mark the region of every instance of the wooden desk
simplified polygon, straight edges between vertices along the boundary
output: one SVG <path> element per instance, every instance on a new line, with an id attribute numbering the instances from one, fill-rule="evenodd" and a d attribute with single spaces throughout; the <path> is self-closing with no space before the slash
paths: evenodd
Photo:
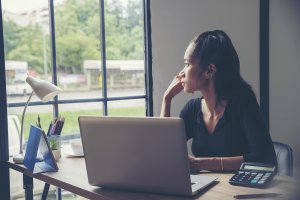
<path id="1" fill-rule="evenodd" d="M 86 172 L 85 162 L 83 158 L 69 158 L 63 157 L 58 161 L 59 170 L 58 172 L 50 173 L 36 174 L 34 175 L 26 170 L 23 165 L 17 165 L 11 160 L 8 162 L 9 168 L 13 169 L 22 173 L 28 178 L 32 177 L 42 181 L 74 193 L 89 199 L 107 199 L 134 200 L 141 199 L 145 200 L 149 199 L 153 200 L 158 199 L 166 200 L 167 199 L 202 199 L 209 200 L 211 199 L 216 200 L 220 199 L 221 200 L 234 199 L 233 196 L 239 194 L 263 193 L 270 192 L 276 192 L 284 195 L 279 199 L 290 199 L 292 200 L 300 198 L 300 192 L 298 191 L 299 185 L 294 178 L 279 175 L 275 176 L 270 186 L 266 189 L 256 189 L 243 187 L 231 186 L 228 181 L 232 174 L 216 174 L 210 173 L 211 175 L 215 175 L 219 177 L 217 183 L 209 189 L 191 198 L 172 196 L 144 193 L 120 191 L 116 190 L 107 190 L 95 187 L 89 185 Z"/>

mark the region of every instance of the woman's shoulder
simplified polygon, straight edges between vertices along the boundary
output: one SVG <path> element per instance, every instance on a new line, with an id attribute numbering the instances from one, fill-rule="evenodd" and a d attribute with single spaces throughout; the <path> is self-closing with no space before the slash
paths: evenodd
<path id="1" fill-rule="evenodd" d="M 192 105 L 194 107 L 200 107 L 201 103 L 202 96 L 201 98 L 197 98 L 191 99 L 186 103 Z"/>
<path id="2" fill-rule="evenodd" d="M 184 109 L 191 110 L 197 110 L 201 109 L 201 98 L 193 98 L 195 99 L 190 99 L 186 104 L 184 108 Z"/>

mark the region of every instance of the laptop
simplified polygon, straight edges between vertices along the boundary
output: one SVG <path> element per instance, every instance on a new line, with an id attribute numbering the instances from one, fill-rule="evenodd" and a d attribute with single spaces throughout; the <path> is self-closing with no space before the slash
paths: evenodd
<path id="1" fill-rule="evenodd" d="M 217 177 L 200 175 L 190 175 L 185 130 L 184 121 L 180 118 L 128 117 L 110 117 L 80 116 L 78 119 L 85 158 L 88 180 L 91 185 L 107 188 L 156 193 L 188 196 L 192 196 L 216 181 Z"/>

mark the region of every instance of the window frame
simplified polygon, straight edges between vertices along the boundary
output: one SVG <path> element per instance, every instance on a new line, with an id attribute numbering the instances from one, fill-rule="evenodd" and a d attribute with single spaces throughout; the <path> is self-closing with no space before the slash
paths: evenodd
<path id="1" fill-rule="evenodd" d="M 53 100 L 46 102 L 37 101 L 29 102 L 29 106 L 49 105 L 53 105 L 54 117 L 58 117 L 59 115 L 58 105 L 63 104 L 98 102 L 102 102 L 103 115 L 106 116 L 108 115 L 108 102 L 113 101 L 122 100 L 141 99 L 145 99 L 146 105 L 146 116 L 153 116 L 153 97 L 152 90 L 153 86 L 152 77 L 152 64 L 151 60 L 152 56 L 151 45 L 151 35 L 150 12 L 150 0 L 143 0 L 144 31 L 144 59 L 145 67 L 144 71 L 145 81 L 145 87 L 146 95 L 135 95 L 127 96 L 109 97 L 107 96 L 106 65 L 106 55 L 105 22 L 105 13 L 104 0 L 99 0 L 100 16 L 100 34 L 101 46 L 101 55 L 102 75 L 102 83 L 103 87 L 102 92 L 102 97 L 98 98 L 91 98 L 73 99 L 59 100 L 57 96 Z M 55 26 L 54 9 L 54 5 L 53 0 L 49 0 L 49 15 L 50 21 L 49 25 L 50 31 L 51 57 L 52 79 L 53 84 L 57 85 L 56 45 Z M 19 102 L 15 103 L 8 103 L 7 107 L 20 107 L 25 106 L 26 102 Z"/>
<path id="2" fill-rule="evenodd" d="M 108 108 L 107 103 L 111 101 L 137 99 L 145 99 L 146 107 L 146 116 L 153 116 L 153 97 L 152 90 L 153 92 L 152 71 L 151 29 L 150 14 L 150 0 L 143 0 L 144 42 L 144 59 L 145 67 L 144 71 L 145 81 L 145 88 L 146 94 L 144 95 L 110 97 L 107 96 L 106 70 L 105 27 L 104 0 L 99 0 L 100 12 L 100 20 L 101 42 L 101 54 L 101 60 L 103 68 L 102 72 L 103 98 L 78 99 L 58 100 L 57 96 L 52 100 L 45 103 L 38 101 L 30 102 L 28 106 L 49 105 L 53 105 L 54 117 L 58 117 L 59 115 L 58 105 L 63 104 L 98 102 L 103 102 L 103 115 L 108 115 Z M 0 192 L 5 199 L 10 199 L 10 187 L 6 187 L 10 185 L 9 174 L 9 169 L 6 163 L 9 159 L 8 133 L 7 120 L 7 107 L 24 107 L 27 102 L 7 103 L 6 84 L 5 63 L 4 46 L 3 29 L 2 6 L 1 0 L 0 1 L 0 46 L 4 50 L 0 52 L 0 66 L 5 66 L 0 68 L 0 88 L 2 92 L 0 94 L 0 101 L 2 105 L 0 108 L 0 122 L 1 126 L 0 137 L 0 154 L 1 168 L 0 173 L 1 177 L 0 184 Z M 49 0 L 50 35 L 51 51 L 52 82 L 57 86 L 56 48 L 55 37 L 54 1 L 55 0 Z M 59 189 L 58 198 L 61 199 L 61 193 Z M 73 137 L 65 136 L 65 139 L 69 139 Z"/>

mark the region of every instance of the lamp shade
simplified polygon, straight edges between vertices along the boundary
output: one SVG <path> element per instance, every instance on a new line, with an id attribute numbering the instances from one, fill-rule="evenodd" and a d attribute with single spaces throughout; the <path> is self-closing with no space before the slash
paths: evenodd
<path id="1" fill-rule="evenodd" d="M 30 85 L 34 92 L 38 97 L 40 99 L 44 102 L 46 102 L 48 101 L 57 95 L 61 90 L 60 88 L 49 82 L 35 78 L 31 76 L 29 76 L 26 78 L 26 82 Z"/>

